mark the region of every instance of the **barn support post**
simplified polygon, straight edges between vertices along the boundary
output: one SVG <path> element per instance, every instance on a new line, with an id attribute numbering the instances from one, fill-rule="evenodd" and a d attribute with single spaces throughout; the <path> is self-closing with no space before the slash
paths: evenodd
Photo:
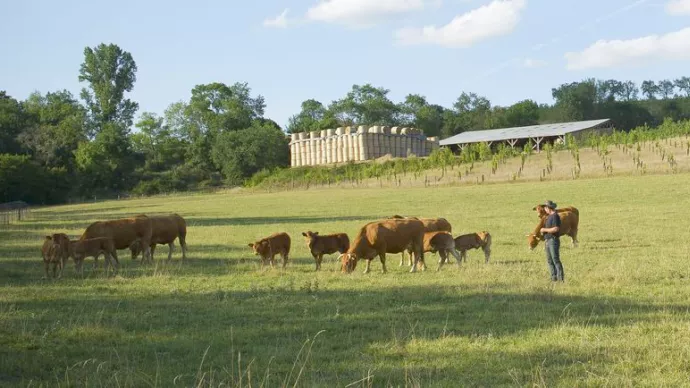
<path id="1" fill-rule="evenodd" d="M 510 145 L 511 149 L 514 149 L 516 142 L 517 144 L 518 139 L 511 139 L 506 142 Z"/>
<path id="2" fill-rule="evenodd" d="M 538 137 L 534 138 L 530 138 L 530 140 L 534 141 L 535 145 L 531 148 L 535 149 L 539 154 L 540 150 L 540 145 L 544 138 L 542 137 Z"/>

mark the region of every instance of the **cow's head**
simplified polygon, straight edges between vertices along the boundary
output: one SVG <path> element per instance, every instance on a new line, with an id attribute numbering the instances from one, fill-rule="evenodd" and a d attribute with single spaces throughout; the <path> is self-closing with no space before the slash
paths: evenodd
<path id="1" fill-rule="evenodd" d="M 536 211 L 539 218 L 541 218 L 548 215 L 545 209 L 545 206 L 543 205 L 538 205 L 534 207 L 533 208 L 532 210 Z"/>
<path id="2" fill-rule="evenodd" d="M 129 248 L 131 252 L 131 256 L 132 260 L 135 260 L 142 251 L 142 246 L 141 241 L 140 239 L 136 239 L 130 244 Z"/>
<path id="3" fill-rule="evenodd" d="M 270 242 L 266 240 L 261 240 L 253 243 L 249 243 L 248 246 L 253 249 L 252 250 L 255 255 L 264 257 L 268 255 L 270 250 Z"/>
<path id="4" fill-rule="evenodd" d="M 526 235 L 528 240 L 529 250 L 534 250 L 542 239 L 543 239 L 543 236 L 538 236 L 533 233 L 529 233 L 531 234 Z"/>
<path id="5" fill-rule="evenodd" d="M 357 261 L 357 255 L 350 253 L 345 253 L 340 255 L 338 259 L 341 261 L 341 272 L 346 273 L 350 273 L 354 271 L 356 267 Z"/>
<path id="6" fill-rule="evenodd" d="M 306 242 L 308 248 L 311 248 L 313 244 L 318 236 L 318 232 L 314 232 L 308 231 L 307 232 L 303 232 L 302 234 L 305 238 L 305 242 Z"/>
<path id="7" fill-rule="evenodd" d="M 480 241 L 480 245 L 485 255 L 486 262 L 487 260 L 488 262 L 490 258 L 492 239 L 490 233 L 486 231 L 482 231 L 477 233 L 477 235 Z"/>

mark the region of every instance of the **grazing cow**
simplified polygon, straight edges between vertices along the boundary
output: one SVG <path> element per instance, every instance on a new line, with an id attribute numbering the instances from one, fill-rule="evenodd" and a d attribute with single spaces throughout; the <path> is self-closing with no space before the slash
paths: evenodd
<path id="1" fill-rule="evenodd" d="M 480 248 L 483 250 L 485 257 L 485 263 L 488 263 L 490 259 L 491 247 L 492 241 L 490 233 L 486 231 L 480 231 L 482 232 L 466 234 L 459 236 L 454 239 L 455 243 L 455 247 L 460 253 L 462 259 L 466 262 L 467 256 L 467 251 L 471 249 L 476 249 Z"/>
<path id="2" fill-rule="evenodd" d="M 452 232 L 452 227 L 450 223 L 444 218 L 426 218 L 408 217 L 404 217 L 399 215 L 395 215 L 390 218 L 393 219 L 415 219 L 420 220 L 424 224 L 425 232 L 430 232 L 441 231 Z M 408 266 L 412 266 L 412 258 L 411 251 L 409 248 L 407 251 L 409 255 L 408 262 Z M 404 250 L 401 254 L 400 266 L 403 266 L 405 255 Z"/>
<path id="3" fill-rule="evenodd" d="M 44 264 L 45 278 L 49 278 L 49 267 L 52 262 L 53 278 L 62 278 L 63 267 L 64 267 L 62 258 L 60 254 L 60 245 L 55 242 L 51 236 L 45 236 L 41 251 Z M 59 275 L 55 274 L 58 266 L 60 268 Z"/>
<path id="4" fill-rule="evenodd" d="M 248 246 L 252 248 L 255 255 L 261 256 L 261 267 L 263 268 L 268 261 L 273 269 L 275 261 L 274 258 L 276 254 L 280 254 L 283 261 L 282 267 L 285 268 L 287 264 L 291 243 L 290 236 L 286 233 L 280 232 L 259 240 L 253 243 L 249 243 Z"/>
<path id="5" fill-rule="evenodd" d="M 69 253 L 75 262 L 77 268 L 83 276 L 83 260 L 87 257 L 94 257 L 95 262 L 102 253 L 105 258 L 105 266 L 106 274 L 108 271 L 108 267 L 112 265 L 111 259 L 114 259 L 114 274 L 117 274 L 119 266 L 119 261 L 117 256 L 116 245 L 111 238 L 103 237 L 96 237 L 70 241 Z"/>
<path id="6" fill-rule="evenodd" d="M 171 214 L 169 215 L 149 216 L 152 224 L 152 231 L 150 249 L 152 261 L 155 251 L 156 245 L 163 245 L 167 244 L 169 247 L 168 260 L 171 260 L 175 239 L 178 239 L 182 250 L 182 260 L 186 260 L 186 223 L 184 219 L 177 214 Z M 142 247 L 141 240 L 137 239 L 130 244 L 129 248 L 131 252 L 131 256 L 134 261 L 142 251 Z"/>
<path id="7" fill-rule="evenodd" d="M 385 257 L 386 253 L 401 253 L 412 244 L 412 249 L 415 256 L 415 262 L 410 272 L 416 272 L 418 264 L 422 264 L 422 269 L 425 270 L 423 249 L 424 225 L 419 219 L 408 219 L 392 218 L 368 223 L 361 228 L 347 252 L 340 255 L 342 272 L 351 273 L 356 267 L 357 261 L 361 259 L 367 260 L 366 267 L 364 273 L 369 273 L 371 261 L 378 255 L 382 264 L 382 271 L 386 274 Z"/>
<path id="8" fill-rule="evenodd" d="M 151 260 L 152 220 L 145 215 L 138 215 L 133 217 L 106 221 L 98 221 L 89 225 L 80 238 L 82 240 L 99 237 L 109 238 L 112 239 L 116 249 L 127 249 L 135 240 L 139 240 L 144 250 L 142 264 L 146 259 Z"/>
<path id="9" fill-rule="evenodd" d="M 69 258 L 69 249 L 70 239 L 66 234 L 62 233 L 56 233 L 51 236 L 53 241 L 56 245 L 57 253 L 61 260 L 63 269 L 65 267 Z"/>
<path id="10" fill-rule="evenodd" d="M 332 254 L 336 252 L 343 254 L 349 249 L 350 243 L 348 235 L 344 233 L 340 233 L 321 236 L 316 232 L 307 231 L 302 233 L 305 238 L 307 246 L 315 260 L 316 266 L 316 271 L 320 270 L 323 256 L 325 254 Z"/>
<path id="11" fill-rule="evenodd" d="M 543 205 L 538 205 L 532 208 L 532 210 L 536 211 L 538 218 L 541 218 L 549 216 L 548 215 L 544 209 L 546 207 Z M 574 207 L 570 206 L 569 207 L 559 208 L 557 210 L 558 214 L 565 211 L 578 212 L 578 211 L 579 210 Z"/>
<path id="12" fill-rule="evenodd" d="M 427 232 L 424 234 L 423 247 L 423 251 L 426 252 L 434 253 L 438 252 L 440 257 L 437 271 L 439 271 L 444 263 L 447 262 L 449 253 L 455 257 L 457 261 L 457 265 L 460 266 L 461 258 L 455 248 L 455 242 L 450 232 L 442 231 L 436 231 L 434 232 Z"/>
<path id="13" fill-rule="evenodd" d="M 559 212 L 561 223 L 559 234 L 561 236 L 567 235 L 571 237 L 573 247 L 577 247 L 578 243 L 577 237 L 579 221 L 579 212 L 576 208 L 574 211 L 567 211 Z M 530 250 L 534 250 L 538 244 L 540 240 L 543 240 L 543 236 L 539 229 L 544 227 L 547 217 L 542 217 L 539 222 L 534 231 L 526 236 L 528 237 L 528 243 Z"/>

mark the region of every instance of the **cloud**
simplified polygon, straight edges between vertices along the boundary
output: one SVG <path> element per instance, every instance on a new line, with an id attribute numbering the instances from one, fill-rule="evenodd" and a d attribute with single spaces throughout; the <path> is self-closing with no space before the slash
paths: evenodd
<path id="1" fill-rule="evenodd" d="M 667 13 L 674 15 L 690 15 L 690 0 L 672 0 L 667 2 L 665 8 Z"/>
<path id="2" fill-rule="evenodd" d="M 433 44 L 453 48 L 468 47 L 482 40 L 508 34 L 514 30 L 520 19 L 520 13 L 526 4 L 526 0 L 493 0 L 492 2 L 468 12 L 457 16 L 447 25 L 439 27 L 433 25 L 420 28 L 407 28 L 399 29 L 395 34 L 398 43 L 406 45 L 423 44 Z"/>
<path id="3" fill-rule="evenodd" d="M 289 10 L 290 9 L 285 9 L 281 14 L 274 18 L 264 20 L 263 25 L 263 26 L 267 27 L 280 28 L 286 28 L 288 25 L 287 14 Z"/>
<path id="4" fill-rule="evenodd" d="M 347 25 L 348 26 L 362 28 L 370 27 L 395 15 L 416 11 L 420 11 L 431 5 L 440 6 L 441 0 L 322 0 L 316 5 L 308 9 L 306 16 L 307 20 Z"/>
<path id="5" fill-rule="evenodd" d="M 654 61 L 675 60 L 690 60 L 690 27 L 678 31 L 660 35 L 653 35 L 627 40 L 599 40 L 581 52 L 569 52 L 565 54 L 568 70 L 578 70 L 596 68 L 610 68 L 633 64 L 648 64 Z"/>
<path id="6" fill-rule="evenodd" d="M 547 65 L 547 62 L 546 62 L 542 60 L 527 58 L 523 60 L 522 65 L 523 67 L 528 68 L 536 68 L 543 67 Z"/>

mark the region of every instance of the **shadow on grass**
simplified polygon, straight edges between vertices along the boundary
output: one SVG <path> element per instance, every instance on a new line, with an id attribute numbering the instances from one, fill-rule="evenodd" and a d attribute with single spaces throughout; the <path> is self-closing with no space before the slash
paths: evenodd
<path id="1" fill-rule="evenodd" d="M 162 285 L 156 294 L 121 295 L 117 278 L 91 285 L 88 292 L 73 293 L 56 283 L 46 288 L 45 297 L 12 301 L 12 308 L 0 303 L 3 343 L 0 352 L 0 379 L 24 385 L 30 380 L 56 385 L 70 365 L 70 381 L 104 385 L 124 378 L 126 386 L 148 385 L 155 376 L 161 385 L 198 385 L 200 369 L 218 384 L 236 385 L 242 370 L 250 364 L 256 384 L 269 368 L 274 383 L 286 379 L 297 357 L 305 366 L 300 382 L 303 386 L 344 386 L 373 374 L 372 385 L 406 385 L 408 378 L 418 379 L 420 385 L 523 385 L 533 380 L 541 367 L 546 375 L 577 377 L 579 365 L 593 359 L 604 366 L 618 361 L 612 352 L 581 353 L 579 345 L 532 343 L 527 339 L 520 349 L 478 345 L 483 339 L 515 341 L 515 337 L 560 327 L 609 329 L 658 320 L 658 314 L 685 313 L 687 306 L 655 306 L 622 298 L 561 295 L 548 291 L 540 293 L 483 292 L 476 288 L 458 292 L 457 287 L 411 286 L 388 289 L 329 290 L 318 283 L 318 277 L 298 281 L 288 275 L 261 285 L 251 284 L 241 292 L 220 286 L 214 291 L 196 291 L 193 285 Z M 298 357 L 303 344 L 321 331 L 306 362 L 306 350 Z"/>

